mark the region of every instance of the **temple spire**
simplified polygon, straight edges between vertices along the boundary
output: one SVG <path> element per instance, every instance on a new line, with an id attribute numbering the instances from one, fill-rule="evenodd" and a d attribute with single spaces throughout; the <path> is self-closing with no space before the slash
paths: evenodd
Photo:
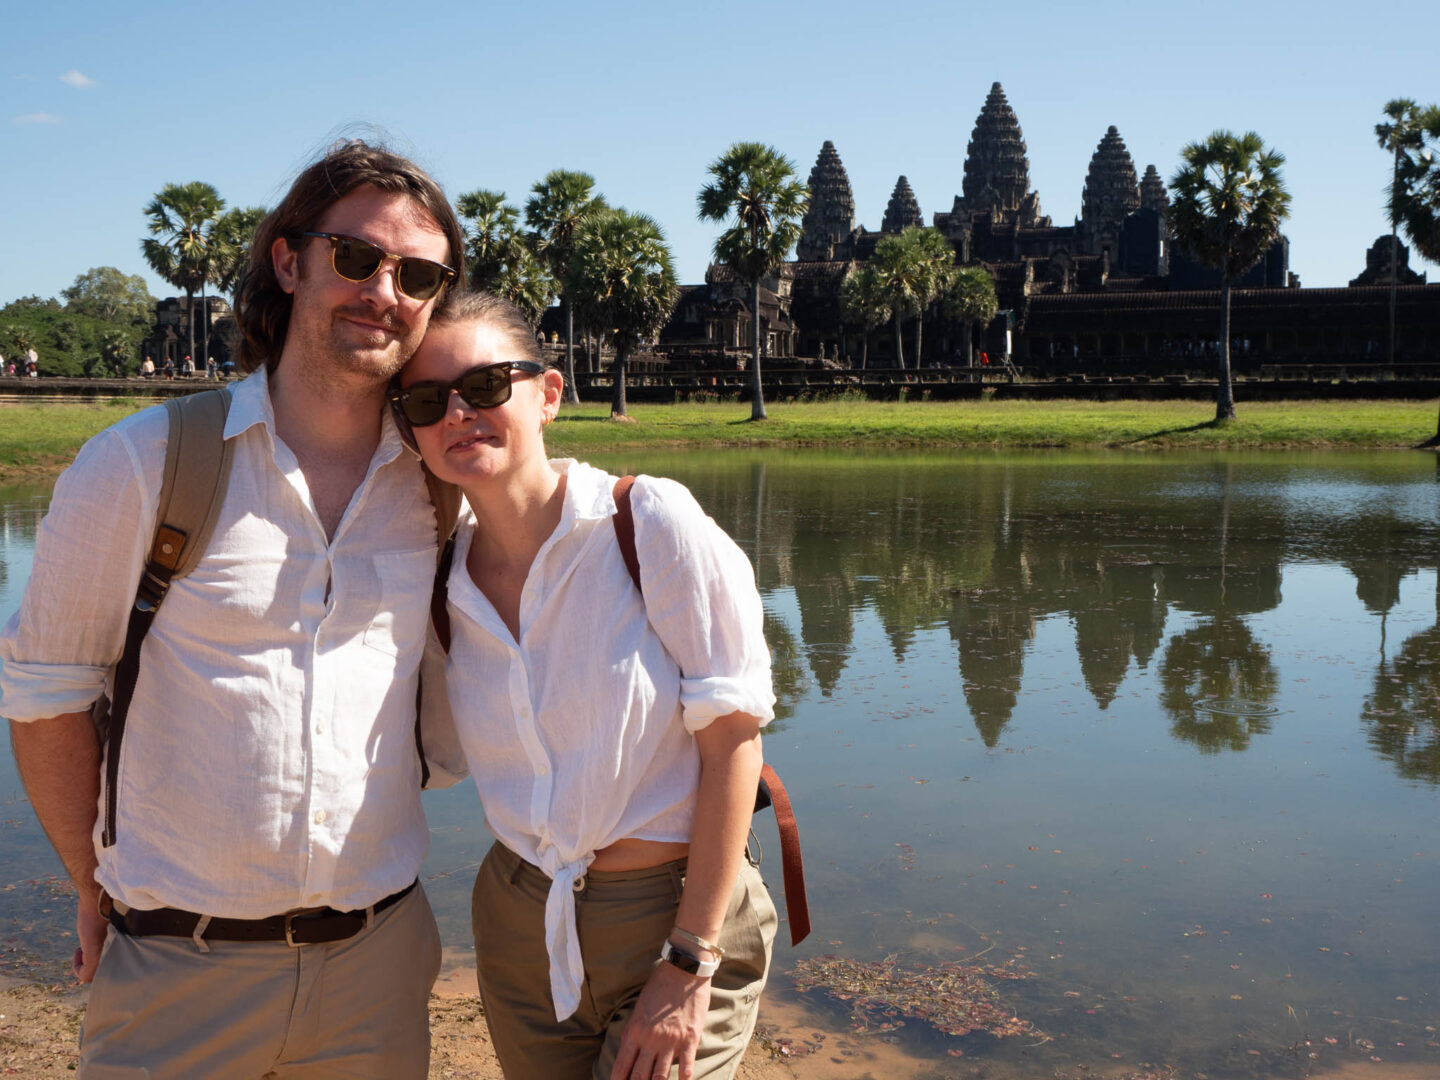
<path id="1" fill-rule="evenodd" d="M 1082 195 L 1081 225 L 1085 239 L 1084 246 L 1091 254 L 1099 254 L 1103 248 L 1109 247 L 1118 255 L 1118 238 L 1126 216 L 1140 208 L 1141 202 L 1133 161 L 1116 127 L 1111 125 L 1099 143 L 1092 157 Z"/>
<path id="2" fill-rule="evenodd" d="M 797 246 L 797 258 L 802 261 L 830 260 L 833 256 L 834 246 L 848 236 L 854 228 L 854 197 L 848 176 L 833 143 L 826 139 L 808 178 L 811 195 L 808 209 L 802 220 L 802 234 Z"/>
<path id="3" fill-rule="evenodd" d="M 975 124 L 967 149 L 962 190 L 964 209 L 973 212 L 989 211 L 1002 218 L 1009 218 L 1019 213 L 1029 194 L 1029 166 L 1026 147 L 1018 120 L 1006 99 L 1001 83 L 994 82 Z"/>
<path id="4" fill-rule="evenodd" d="M 924 218 L 915 195 L 906 177 L 902 174 L 897 182 L 884 215 L 881 231 L 885 233 L 898 233 L 908 226 L 924 226 Z"/>

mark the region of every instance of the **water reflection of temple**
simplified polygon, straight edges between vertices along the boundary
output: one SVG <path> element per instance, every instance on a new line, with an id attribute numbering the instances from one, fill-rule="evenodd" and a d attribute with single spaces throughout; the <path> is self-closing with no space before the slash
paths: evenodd
<path id="1" fill-rule="evenodd" d="M 1399 599 L 1399 582 L 1429 559 L 1430 532 L 1393 522 L 1380 500 L 1338 530 L 1325 517 L 1300 517 L 1282 501 L 1253 497 L 1253 476 L 1237 485 L 1233 466 L 1219 462 L 1190 469 L 1182 482 L 1169 487 L 1158 469 L 1137 468 L 1114 485 L 1123 495 L 1064 483 L 1049 469 L 845 468 L 835 483 L 813 484 L 792 471 L 771 471 L 764 500 L 747 509 L 741 533 L 760 523 L 755 550 L 786 553 L 760 559 L 764 587 L 791 590 L 798 612 L 794 640 L 783 646 L 791 687 L 813 685 L 826 697 L 840 686 L 857 648 L 856 619 L 875 618 L 895 661 L 904 662 L 919 633 L 944 627 L 955 650 L 956 675 L 975 730 L 988 747 L 1000 743 L 1030 681 L 1046 681 L 1034 649 L 1041 623 L 1067 626 L 1083 686 L 1101 712 L 1112 707 L 1128 677 L 1150 670 L 1172 735 L 1207 752 L 1244 749 L 1268 731 L 1281 674 L 1256 617 L 1281 605 L 1288 546 L 1298 543 L 1308 558 L 1349 568 L 1366 609 L 1381 618 Z M 1435 726 L 1422 720 L 1434 706 L 1440 629 L 1403 646 L 1376 677 L 1375 737 L 1412 771 L 1427 767 L 1426 738 L 1440 745 Z M 1384 714 L 1404 715 L 1403 728 L 1378 724 Z M 1230 711 L 1196 706 L 1219 699 Z"/>

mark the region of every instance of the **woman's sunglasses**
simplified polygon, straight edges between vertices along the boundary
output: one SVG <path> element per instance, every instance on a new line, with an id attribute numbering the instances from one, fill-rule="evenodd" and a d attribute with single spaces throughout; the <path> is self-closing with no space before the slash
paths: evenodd
<path id="1" fill-rule="evenodd" d="M 542 374 L 545 369 L 543 365 L 532 361 L 509 361 L 478 366 L 467 370 L 451 383 L 419 382 L 403 387 L 391 388 L 388 399 L 395 413 L 412 427 L 430 426 L 442 420 L 448 411 L 450 394 L 455 391 L 471 408 L 486 409 L 500 406 L 510 399 L 512 392 L 512 370 L 531 375 Z"/>
<path id="2" fill-rule="evenodd" d="M 435 296 L 445 284 L 457 277 L 457 272 L 446 265 L 422 258 L 394 255 L 362 239 L 341 234 L 307 231 L 295 235 L 326 239 L 332 244 L 332 266 L 336 274 L 349 281 L 359 283 L 367 281 L 377 273 L 387 257 L 396 261 L 395 282 L 400 292 L 413 300 L 424 301 Z"/>

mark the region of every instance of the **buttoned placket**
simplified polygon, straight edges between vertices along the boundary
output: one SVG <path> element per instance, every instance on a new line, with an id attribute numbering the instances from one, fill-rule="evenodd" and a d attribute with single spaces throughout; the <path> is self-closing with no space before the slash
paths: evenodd
<path id="1" fill-rule="evenodd" d="M 312 624 L 309 687 L 301 708 L 310 763 L 306 771 L 304 805 L 306 866 L 303 890 L 305 907 L 334 883 L 333 856 L 316 860 L 317 845 L 323 852 L 334 848 L 334 844 L 316 845 L 321 832 L 328 836 L 339 824 L 331 807 L 323 805 L 325 793 L 317 790 L 316 777 L 334 772 L 321 765 L 334 755 L 334 706 L 338 684 L 352 658 L 346 648 L 329 648 L 337 597 L 347 583 L 337 580 L 337 555 L 374 488 L 378 471 L 398 457 L 398 449 L 383 440 L 372 455 L 365 477 L 350 499 L 332 538 L 326 535 L 306 479 L 293 452 L 277 435 L 274 439 L 276 467 L 304 505 L 312 544 L 323 557 L 317 560 L 301 600 L 301 621 Z"/>

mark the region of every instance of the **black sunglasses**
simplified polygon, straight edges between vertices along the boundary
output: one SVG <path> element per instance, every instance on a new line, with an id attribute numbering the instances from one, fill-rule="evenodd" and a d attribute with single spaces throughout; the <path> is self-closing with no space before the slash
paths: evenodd
<path id="1" fill-rule="evenodd" d="M 446 265 L 423 258 L 395 255 L 361 239 L 342 234 L 307 231 L 296 236 L 328 239 L 332 246 L 332 266 L 336 274 L 351 282 L 360 283 L 368 280 L 377 273 L 387 257 L 396 260 L 395 282 L 399 291 L 411 299 L 423 301 L 434 297 L 445 284 L 457 277 L 457 272 Z"/>
<path id="2" fill-rule="evenodd" d="M 545 371 L 543 364 L 524 360 L 488 364 L 471 368 L 450 383 L 419 382 L 403 387 L 391 388 L 388 399 L 397 416 L 413 427 L 430 426 L 442 420 L 448 410 L 451 392 L 457 392 L 470 407 L 481 409 L 497 407 L 510 399 L 512 392 L 512 370 L 535 376 Z"/>

